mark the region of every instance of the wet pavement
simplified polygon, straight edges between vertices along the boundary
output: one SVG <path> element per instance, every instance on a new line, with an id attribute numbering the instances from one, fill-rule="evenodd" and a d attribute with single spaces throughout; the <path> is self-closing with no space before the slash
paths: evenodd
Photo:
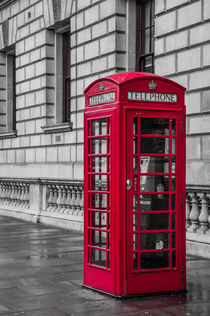
<path id="1" fill-rule="evenodd" d="M 94 291 L 82 288 L 83 266 L 82 262 L 83 256 L 83 237 L 82 233 L 22 221 L 15 219 L 0 216 L 0 316 L 21 316 L 50 316 L 89 315 L 93 316 L 114 315 L 180 316 L 185 315 L 210 316 L 210 261 L 197 257 L 187 257 L 188 294 L 166 295 L 152 296 L 122 300 L 116 299 Z"/>

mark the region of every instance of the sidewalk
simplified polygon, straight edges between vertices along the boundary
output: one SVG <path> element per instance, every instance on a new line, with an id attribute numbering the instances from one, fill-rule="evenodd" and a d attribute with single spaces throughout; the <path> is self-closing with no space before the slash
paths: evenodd
<path id="1" fill-rule="evenodd" d="M 83 266 L 82 262 L 83 254 L 83 235 L 79 232 L 64 230 L 39 224 L 24 222 L 15 219 L 0 216 L 0 316 L 53 316 L 86 315 L 94 316 L 109 315 L 119 315 L 176 316 L 188 315 L 205 316 L 210 316 L 210 260 L 194 257 L 189 257 L 187 262 L 188 294 L 154 296 L 124 300 L 119 300 L 81 287 L 83 274 Z"/>

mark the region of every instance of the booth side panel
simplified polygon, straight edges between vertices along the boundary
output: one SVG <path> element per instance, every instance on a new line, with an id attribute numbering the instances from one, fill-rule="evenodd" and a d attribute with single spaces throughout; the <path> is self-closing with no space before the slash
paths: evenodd
<path id="1" fill-rule="evenodd" d="M 108 110 L 103 112 L 92 111 L 85 114 L 85 118 L 84 122 L 85 126 L 85 154 L 84 158 L 85 162 L 85 173 L 84 177 L 85 181 L 84 190 L 85 204 L 84 215 L 85 213 L 84 232 L 85 239 L 84 242 L 84 285 L 93 288 L 116 295 L 115 281 L 116 275 L 116 265 L 115 261 L 116 253 L 116 223 L 115 219 L 116 215 L 115 196 L 116 180 L 115 171 L 115 163 L 116 159 L 115 154 L 116 150 L 115 145 L 115 110 Z"/>

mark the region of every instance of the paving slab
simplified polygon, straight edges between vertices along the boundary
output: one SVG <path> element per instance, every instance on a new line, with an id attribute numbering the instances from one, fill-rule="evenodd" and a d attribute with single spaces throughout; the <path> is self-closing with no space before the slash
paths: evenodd
<path id="1" fill-rule="evenodd" d="M 132 316 L 136 315 L 149 316 L 210 316 L 210 260 L 192 256 L 187 256 L 187 284 L 188 292 L 180 294 L 159 295 L 121 300 L 82 287 L 83 269 L 83 233 L 62 229 L 44 225 L 31 223 L 12 218 L 0 216 L 0 316 L 80 316 L 87 315 L 96 316 L 119 315 Z"/>

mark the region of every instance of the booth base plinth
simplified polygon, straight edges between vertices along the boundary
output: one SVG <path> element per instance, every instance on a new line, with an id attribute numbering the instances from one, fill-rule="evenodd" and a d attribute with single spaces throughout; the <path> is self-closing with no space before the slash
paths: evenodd
<path id="1" fill-rule="evenodd" d="M 188 293 L 188 290 L 183 290 L 185 289 L 174 291 L 159 292 L 147 293 L 136 294 L 124 295 L 118 295 L 111 293 L 100 290 L 86 285 L 83 285 L 81 286 L 87 289 L 107 295 L 117 299 L 131 299 L 144 297 L 155 296 L 160 296 L 173 295 L 177 295 L 181 293 L 186 294 Z"/>

